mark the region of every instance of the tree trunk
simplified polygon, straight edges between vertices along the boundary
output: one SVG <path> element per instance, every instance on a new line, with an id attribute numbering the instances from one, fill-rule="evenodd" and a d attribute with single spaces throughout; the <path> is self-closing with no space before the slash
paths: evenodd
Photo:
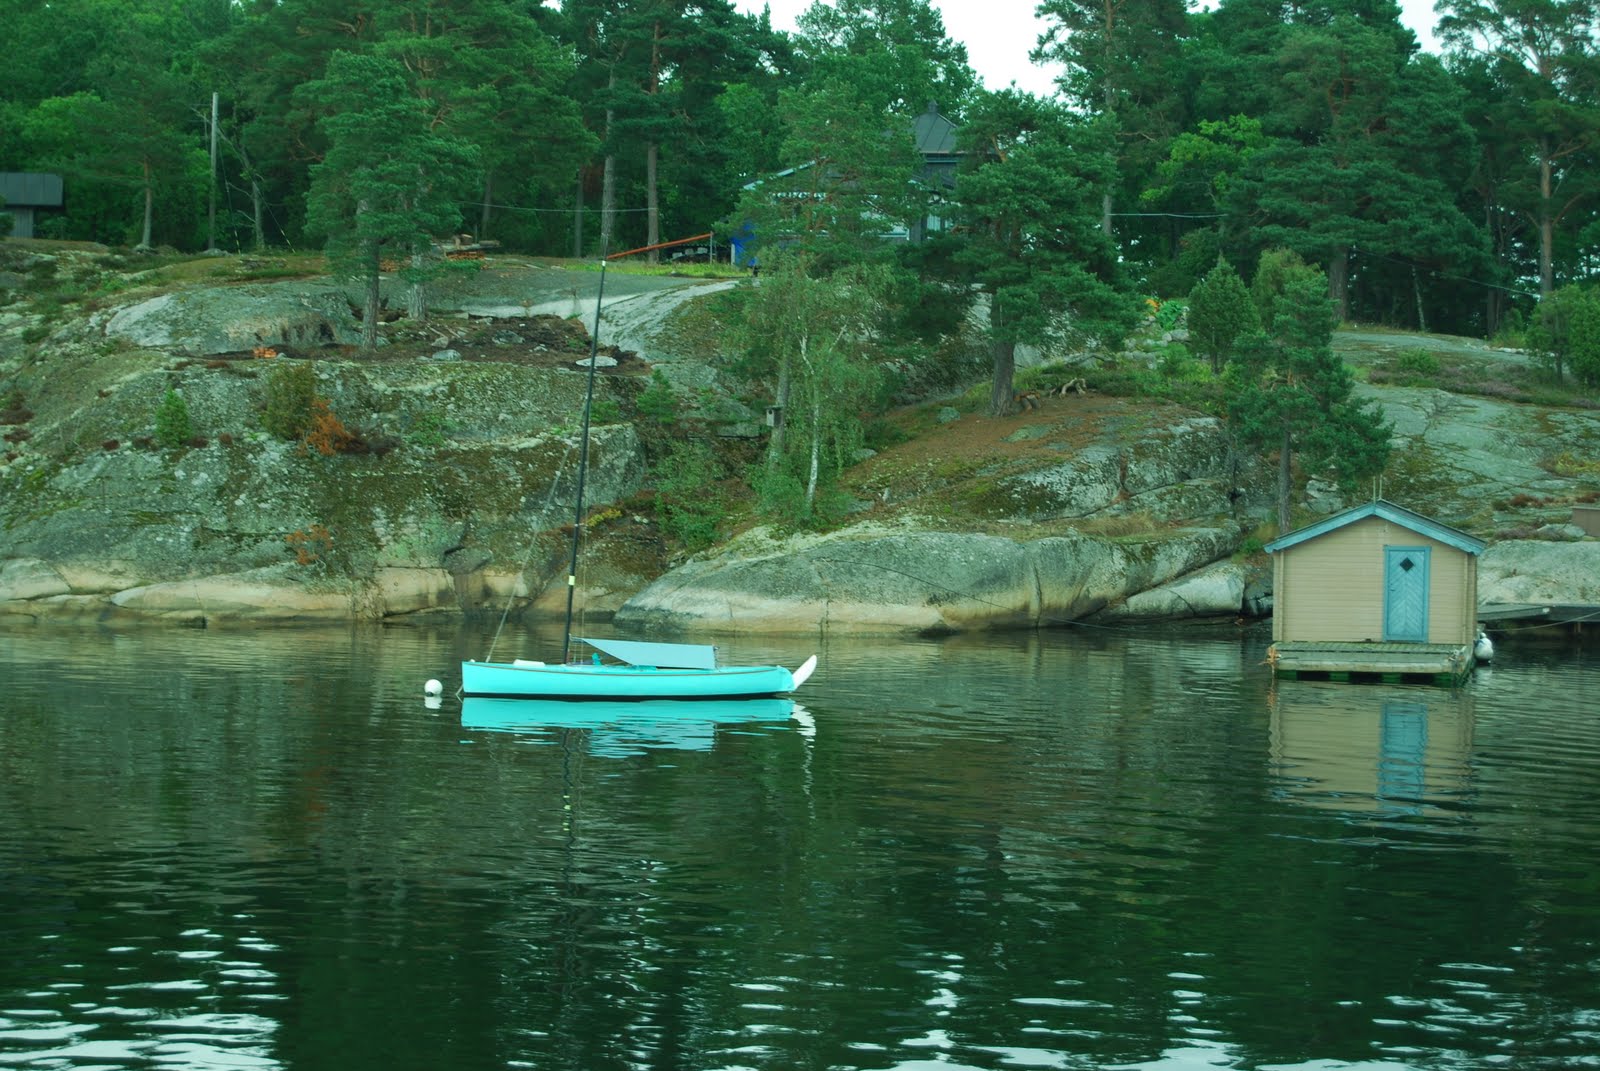
<path id="1" fill-rule="evenodd" d="M 367 252 L 366 284 L 363 305 L 361 348 L 369 352 L 376 349 L 377 341 L 377 328 L 381 296 L 381 246 L 377 240 L 369 240 Z M 360 218 L 368 209 L 367 202 L 361 201 L 356 206 L 356 217 L 359 225 Z"/>
<path id="2" fill-rule="evenodd" d="M 1418 327 L 1418 331 L 1426 334 L 1428 330 L 1419 277 L 1414 267 L 1411 272 Z"/>
<path id="3" fill-rule="evenodd" d="M 581 164 L 577 170 L 572 228 L 572 258 L 577 259 L 583 258 L 583 242 L 584 222 L 583 218 L 584 200 L 584 177 L 583 168 Z"/>
<path id="4" fill-rule="evenodd" d="M 476 236 L 479 241 L 488 238 L 490 222 L 492 197 L 492 175 L 486 172 L 483 186 L 480 218 Z"/>
<path id="5" fill-rule="evenodd" d="M 152 248 L 153 219 L 153 179 L 150 165 L 147 159 L 143 165 L 144 187 L 144 212 L 142 238 L 137 248 L 141 250 L 148 250 Z"/>
<path id="6" fill-rule="evenodd" d="M 1290 529 L 1291 514 L 1290 503 L 1292 476 L 1292 440 L 1289 430 L 1285 428 L 1282 435 L 1278 474 L 1278 518 L 1280 535 L 1287 533 Z"/>
<path id="7" fill-rule="evenodd" d="M 659 147 L 656 142 L 652 141 L 648 144 L 646 151 L 647 207 L 647 233 L 646 244 L 653 246 L 660 242 L 657 174 Z M 647 257 L 651 264 L 659 263 L 660 251 L 652 248 Z"/>
<path id="8" fill-rule="evenodd" d="M 426 321 L 426 285 L 420 278 L 409 284 L 407 296 L 407 318 L 413 322 L 421 323 Z M 425 251 L 413 252 L 411 259 L 411 265 L 414 271 L 420 272 L 424 265 Z"/>
<path id="9" fill-rule="evenodd" d="M 991 295 L 990 320 L 991 347 L 993 370 L 990 408 L 990 416 L 1004 416 L 1010 411 L 1013 401 L 1013 386 L 1015 366 L 1015 341 L 1004 337 L 1001 315 L 998 311 L 998 295 Z"/>
<path id="10" fill-rule="evenodd" d="M 258 252 L 264 250 L 266 246 L 264 235 L 264 200 L 258 179 L 252 178 L 250 186 L 251 190 L 252 212 L 253 249 Z"/>
<path id="11" fill-rule="evenodd" d="M 1103 232 L 1108 236 L 1113 236 L 1112 214 L 1113 196 L 1109 191 L 1102 195 L 1102 219 L 1101 223 Z"/>
<path id="12" fill-rule="evenodd" d="M 1539 239 L 1540 298 L 1548 297 L 1553 290 L 1553 234 L 1555 220 L 1551 209 L 1552 197 L 1552 175 L 1553 165 L 1548 136 L 1539 139 L 1539 181 L 1540 195 L 1538 213 Z"/>
<path id="13" fill-rule="evenodd" d="M 992 340 L 993 379 L 989 411 L 991 416 L 1004 416 L 1010 412 L 1014 398 L 1015 341 L 1010 340 Z"/>
<path id="14" fill-rule="evenodd" d="M 1345 323 L 1349 318 L 1349 272 L 1350 248 L 1346 245 L 1341 245 L 1334 248 L 1329 264 L 1328 275 L 1330 299 L 1335 302 L 1339 323 Z"/>
<path id="15" fill-rule="evenodd" d="M 655 246 L 660 242 L 659 221 L 658 169 L 659 145 L 653 136 L 646 147 L 647 246 Z M 652 98 L 660 92 L 661 49 L 662 25 L 657 21 L 653 26 L 650 77 L 647 91 Z M 660 251 L 652 248 L 648 255 L 648 263 L 659 264 Z"/>
<path id="16" fill-rule="evenodd" d="M 786 416 L 791 390 L 790 363 L 786 356 L 780 360 L 775 401 L 777 409 L 773 430 L 769 440 L 767 462 L 769 470 L 775 469 L 783 456 L 786 443 Z"/>
<path id="17" fill-rule="evenodd" d="M 607 149 L 603 164 L 601 203 L 601 246 L 603 254 L 610 254 L 614 229 L 616 206 L 615 173 L 615 158 L 610 146 L 615 114 L 614 109 L 608 106 L 605 115 L 605 127 L 604 136 Z M 616 76 L 613 68 L 608 81 L 608 91 L 615 92 Z"/>
<path id="18" fill-rule="evenodd" d="M 216 245 L 217 185 L 218 175 L 218 125 L 219 95 L 215 90 L 212 94 L 209 127 L 209 162 L 210 168 L 208 188 L 208 234 L 207 253 L 218 253 Z"/>
<path id="19" fill-rule="evenodd" d="M 808 512 L 814 509 L 815 496 L 819 480 L 821 435 L 820 430 L 816 430 L 812 437 L 806 493 L 806 503 Z M 813 399 L 812 407 L 813 429 L 820 429 L 822 425 L 822 415 L 821 394 L 819 390 Z"/>
<path id="20" fill-rule="evenodd" d="M 366 290 L 363 306 L 362 335 L 362 349 L 370 352 L 377 348 L 377 329 L 381 300 L 381 267 L 379 249 L 377 243 L 372 243 L 366 282 Z"/>

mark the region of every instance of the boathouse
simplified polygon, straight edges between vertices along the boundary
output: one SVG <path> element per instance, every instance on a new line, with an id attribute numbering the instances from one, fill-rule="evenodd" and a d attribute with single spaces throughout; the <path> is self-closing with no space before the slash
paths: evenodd
<path id="1" fill-rule="evenodd" d="M 1272 665 L 1276 676 L 1313 679 L 1457 682 L 1471 673 L 1477 626 L 1477 564 L 1486 544 L 1475 537 L 1387 501 L 1378 500 L 1342 512 L 1274 540 L 1264 548 L 1273 555 L 1274 592 Z"/>

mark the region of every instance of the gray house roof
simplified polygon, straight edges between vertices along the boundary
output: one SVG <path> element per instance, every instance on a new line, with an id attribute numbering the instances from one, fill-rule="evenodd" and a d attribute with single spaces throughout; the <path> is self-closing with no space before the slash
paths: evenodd
<path id="1" fill-rule="evenodd" d="M 8 207 L 61 207 L 63 203 L 63 181 L 60 175 L 45 173 L 22 173 L 0 172 L 0 197 Z"/>
<path id="2" fill-rule="evenodd" d="M 930 102 L 925 112 L 917 116 L 912 125 L 913 138 L 917 151 L 925 157 L 940 156 L 953 156 L 959 154 L 957 139 L 959 128 L 952 121 L 939 113 L 936 103 Z"/>
<path id="3" fill-rule="evenodd" d="M 1456 529 L 1389 502 L 1380 499 L 1333 515 L 1321 521 L 1282 536 L 1266 544 L 1264 549 L 1270 553 L 1275 553 L 1369 517 L 1379 517 L 1474 556 L 1480 554 L 1487 546 L 1486 542 Z"/>

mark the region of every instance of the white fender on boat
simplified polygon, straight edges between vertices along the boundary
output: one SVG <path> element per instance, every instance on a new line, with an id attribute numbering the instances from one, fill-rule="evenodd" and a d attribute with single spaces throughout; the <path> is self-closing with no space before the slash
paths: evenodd
<path id="1" fill-rule="evenodd" d="M 812 655 L 799 667 L 793 673 L 794 689 L 798 689 L 814 672 L 818 661 L 817 656 Z"/>

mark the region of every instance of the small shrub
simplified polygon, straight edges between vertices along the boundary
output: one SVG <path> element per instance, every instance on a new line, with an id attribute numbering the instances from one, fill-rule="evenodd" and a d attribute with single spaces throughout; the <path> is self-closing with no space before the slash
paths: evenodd
<path id="1" fill-rule="evenodd" d="M 699 550 L 715 542 L 728 513 L 718 485 L 724 474 L 714 452 L 703 443 L 675 444 L 657 466 L 657 514 L 663 529 L 690 550 Z"/>
<path id="2" fill-rule="evenodd" d="M 184 399 L 175 389 L 169 388 L 157 412 L 155 423 L 155 439 L 163 446 L 173 448 L 181 446 L 195 434 Z"/>
<path id="3" fill-rule="evenodd" d="M 1440 369 L 1439 361 L 1434 355 L 1426 351 L 1412 350 L 1400 354 L 1396 361 L 1397 368 L 1401 371 L 1412 375 L 1429 377 L 1437 375 Z"/>
<path id="4" fill-rule="evenodd" d="M 1164 528 L 1147 510 L 1130 513 L 1103 515 L 1086 519 L 1078 523 L 1077 528 L 1086 534 L 1108 538 L 1114 538 L 1148 534 L 1160 531 Z"/>
<path id="5" fill-rule="evenodd" d="M 191 436 L 185 441 L 185 445 L 192 448 L 201 449 L 206 448 L 209 444 L 209 440 L 205 435 L 196 434 Z"/>
<path id="6" fill-rule="evenodd" d="M 1546 460 L 1544 467 L 1556 475 L 1566 478 L 1586 477 L 1591 478 L 1600 477 L 1600 459 L 1579 457 L 1570 451 L 1565 451 Z"/>
<path id="7" fill-rule="evenodd" d="M 662 424 L 670 426 L 677 422 L 679 409 L 678 401 L 671 385 L 657 368 L 652 372 L 650 385 L 643 390 L 638 397 L 637 404 L 640 415 Z"/>
<path id="8" fill-rule="evenodd" d="M 297 564 L 304 566 L 312 565 L 333 548 L 333 535 L 324 525 L 316 524 L 286 535 L 285 541 L 294 552 Z"/>
<path id="9" fill-rule="evenodd" d="M 314 397 L 311 404 L 309 425 L 305 432 L 303 442 L 305 446 L 315 450 L 323 456 L 331 456 L 337 453 L 352 452 L 352 446 L 360 441 L 358 436 L 347 428 L 337 415 L 333 413 L 328 402 L 320 397 Z"/>
<path id="10" fill-rule="evenodd" d="M 0 424 L 24 424 L 31 420 L 35 414 L 30 410 L 20 407 L 10 408 L 0 411 Z"/>
<path id="11" fill-rule="evenodd" d="M 868 421 L 863 430 L 864 443 L 868 448 L 880 452 L 898 444 L 909 441 L 912 436 L 898 425 L 891 421 L 880 417 Z"/>
<path id="12" fill-rule="evenodd" d="M 266 400 L 262 416 L 262 425 L 271 434 L 278 438 L 291 441 L 303 439 L 312 425 L 316 383 L 314 367 L 307 362 L 288 362 L 275 365 L 265 383 Z"/>
<path id="13" fill-rule="evenodd" d="M 602 425 L 619 423 L 622 419 L 621 407 L 615 401 L 608 399 L 602 399 L 594 402 L 591 408 L 591 424 Z"/>
<path id="14" fill-rule="evenodd" d="M 220 445 L 227 446 L 233 445 L 234 440 L 232 434 L 225 432 L 218 434 L 218 441 Z"/>
<path id="15" fill-rule="evenodd" d="M 412 428 L 406 435 L 407 441 L 418 446 L 436 448 L 444 446 L 447 439 L 448 426 L 443 416 L 437 412 L 429 411 L 421 414 L 414 420 Z"/>
<path id="16" fill-rule="evenodd" d="M 3 436 L 4 440 L 15 444 L 19 444 L 30 439 L 32 434 L 30 430 L 24 427 L 17 427 L 12 431 Z"/>
<path id="17" fill-rule="evenodd" d="M 120 442 L 115 439 L 109 439 L 102 442 L 102 447 L 105 451 L 109 452 L 117 450 L 120 446 Z"/>

